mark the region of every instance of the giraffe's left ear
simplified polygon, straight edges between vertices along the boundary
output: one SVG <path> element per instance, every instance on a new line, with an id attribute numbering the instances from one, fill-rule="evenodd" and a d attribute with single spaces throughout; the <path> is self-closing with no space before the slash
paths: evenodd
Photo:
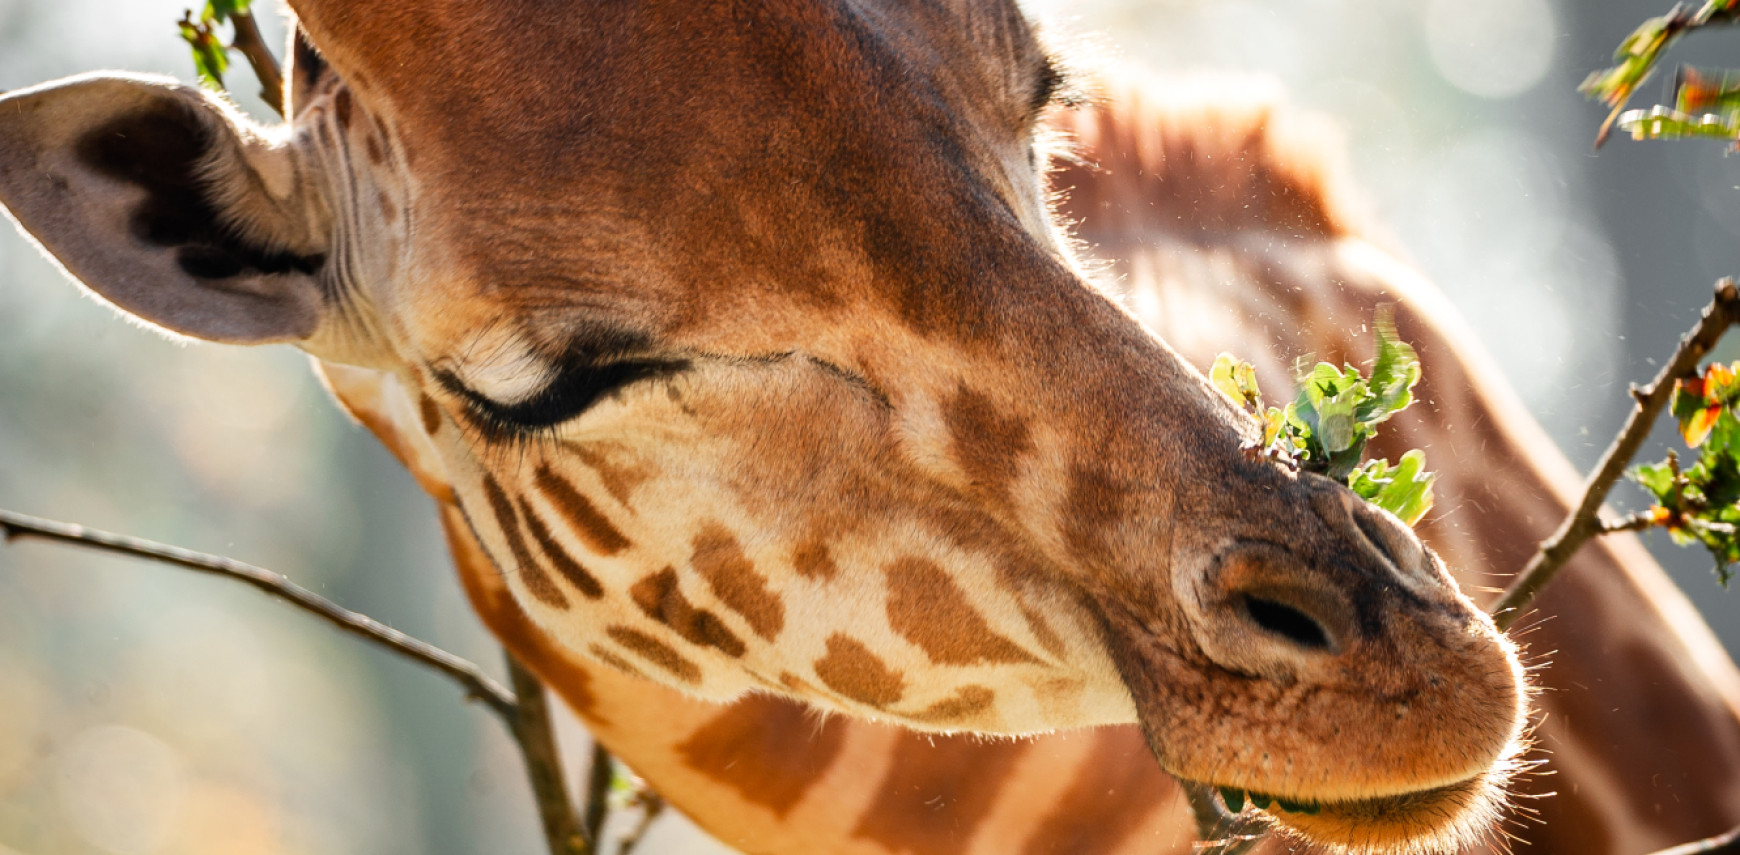
<path id="1" fill-rule="evenodd" d="M 247 344 L 307 339 L 319 327 L 323 296 L 317 273 L 325 261 L 325 213 L 309 175 L 303 174 L 288 148 L 273 140 L 224 103 L 199 90 L 159 78 L 95 75 L 60 81 L 0 96 L 0 205 L 76 279 L 126 312 L 169 330 L 209 340 Z"/>

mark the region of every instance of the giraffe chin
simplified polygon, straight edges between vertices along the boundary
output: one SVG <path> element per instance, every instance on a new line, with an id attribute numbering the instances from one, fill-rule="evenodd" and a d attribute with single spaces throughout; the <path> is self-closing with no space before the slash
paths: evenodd
<path id="1" fill-rule="evenodd" d="M 1506 788 L 1518 765 L 1508 758 L 1489 771 L 1455 783 L 1422 790 L 1363 799 L 1315 802 L 1303 795 L 1288 799 L 1252 793 L 1244 797 L 1273 825 L 1273 830 L 1293 836 L 1326 851 L 1356 855 L 1416 855 L 1460 851 L 1489 837 L 1494 831 L 1504 811 Z M 1240 798 L 1240 792 L 1222 787 L 1223 798 Z"/>

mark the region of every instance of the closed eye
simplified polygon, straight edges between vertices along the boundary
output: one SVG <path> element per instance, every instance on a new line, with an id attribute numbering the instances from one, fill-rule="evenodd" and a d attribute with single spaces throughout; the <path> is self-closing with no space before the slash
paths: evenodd
<path id="1" fill-rule="evenodd" d="M 553 379 L 534 395 L 512 403 L 496 401 L 469 388 L 452 373 L 437 370 L 433 374 L 443 387 L 466 402 L 476 425 L 491 434 L 521 435 L 558 426 L 579 417 L 602 398 L 636 382 L 675 374 L 690 368 L 686 360 L 636 358 L 597 363 L 581 362 L 561 366 Z"/>

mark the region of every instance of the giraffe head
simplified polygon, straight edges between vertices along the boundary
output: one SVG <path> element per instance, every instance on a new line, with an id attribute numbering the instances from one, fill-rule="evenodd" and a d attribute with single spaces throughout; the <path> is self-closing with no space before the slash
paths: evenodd
<path id="1" fill-rule="evenodd" d="M 1164 768 L 1184 778 L 1320 807 L 1279 817 L 1319 841 L 1355 849 L 1407 849 L 1482 825 L 1495 806 L 1495 774 L 1517 743 L 1525 706 L 1515 652 L 1407 528 L 1331 483 L 1245 456 L 1251 425 L 1192 368 L 1076 273 L 1045 206 L 1035 127 L 1059 83 L 1056 68 L 1008 0 L 590 4 L 553 13 L 531 3 L 303 3 L 288 76 L 288 124 L 261 129 L 209 94 L 154 78 L 88 75 L 0 98 L 0 203 L 75 279 L 136 318 L 178 334 L 231 343 L 292 342 L 318 359 L 339 398 L 372 425 L 438 498 L 457 503 L 531 618 L 565 645 L 609 664 L 711 699 L 764 690 L 919 728 L 1006 734 L 1138 720 Z"/>

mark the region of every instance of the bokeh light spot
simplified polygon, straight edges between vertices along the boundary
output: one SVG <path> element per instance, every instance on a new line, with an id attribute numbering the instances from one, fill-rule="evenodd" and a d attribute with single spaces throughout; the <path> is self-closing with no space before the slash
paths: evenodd
<path id="1" fill-rule="evenodd" d="M 1546 0 L 1432 0 L 1425 15 L 1427 43 L 1434 66 L 1447 81 L 1465 92 L 1487 98 L 1506 98 L 1521 94 L 1543 79 L 1552 59 L 1556 26 L 1552 10 Z"/>

